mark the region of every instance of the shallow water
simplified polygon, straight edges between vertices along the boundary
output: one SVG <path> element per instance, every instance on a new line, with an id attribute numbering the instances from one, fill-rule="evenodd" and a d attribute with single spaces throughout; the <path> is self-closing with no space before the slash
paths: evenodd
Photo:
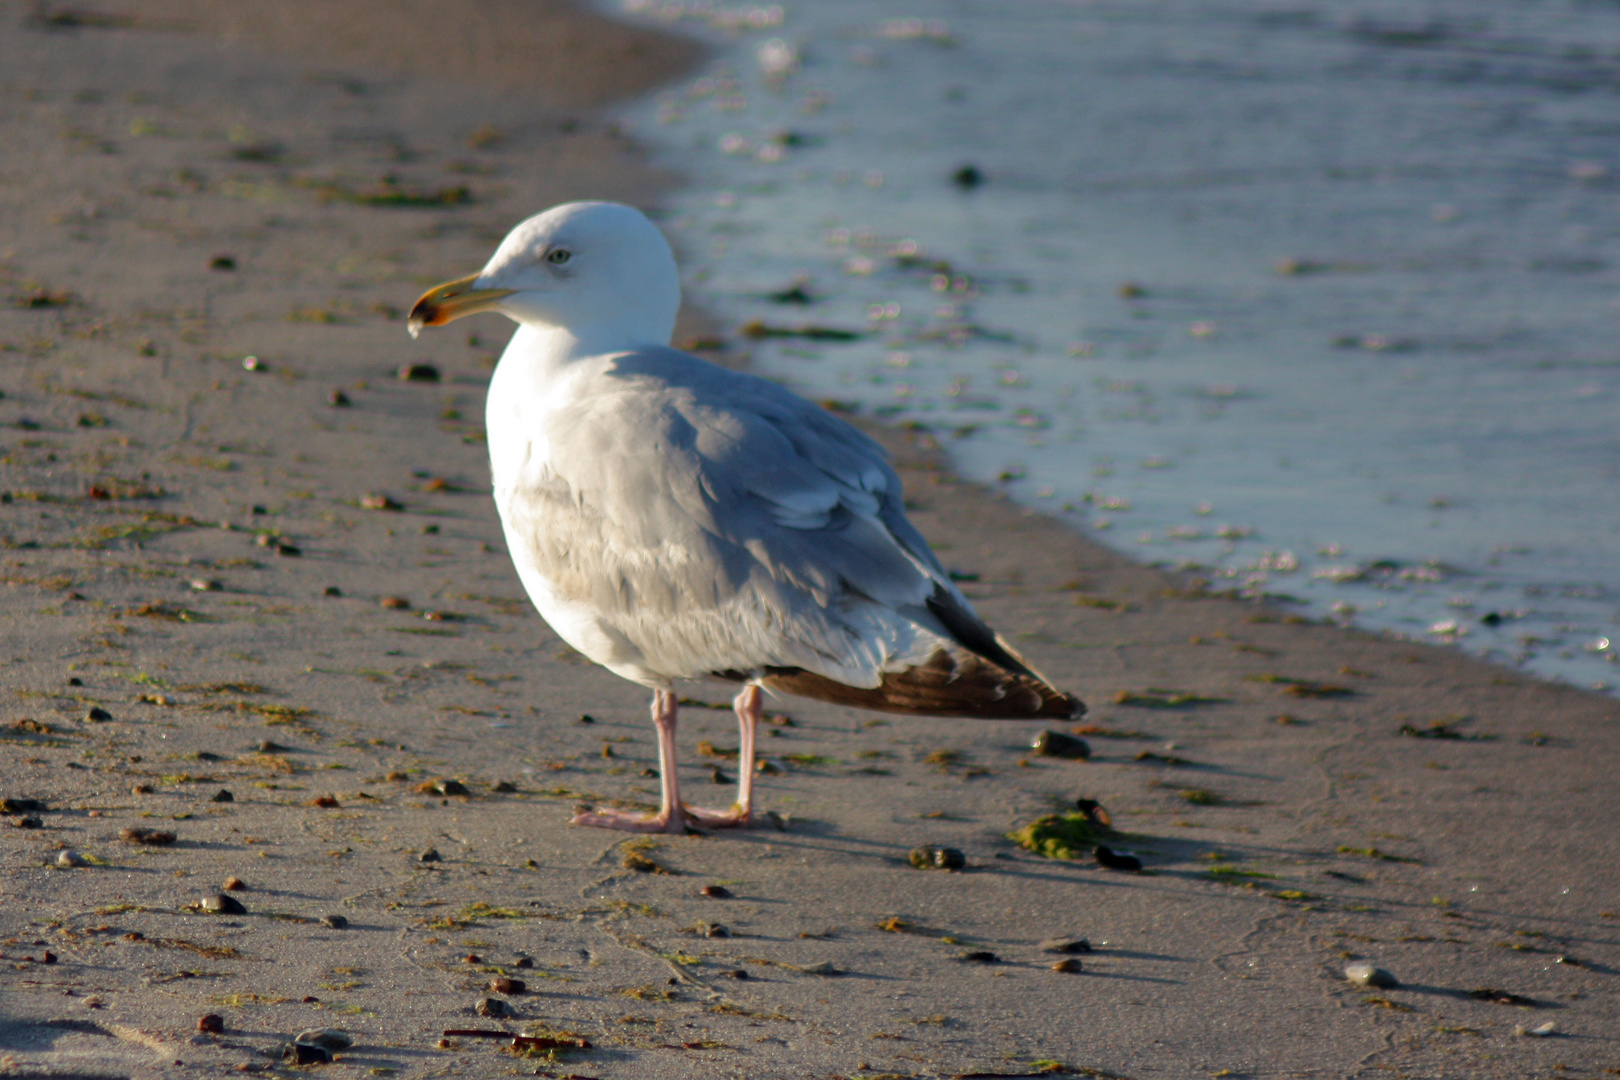
<path id="1" fill-rule="evenodd" d="M 674 23 L 719 45 L 708 71 L 624 115 L 632 133 L 692 179 L 666 220 L 695 299 L 738 324 L 855 331 L 854 340 L 767 336 L 756 342 L 754 365 L 815 398 L 836 398 L 931 430 L 960 468 L 1140 559 L 1203 570 L 1216 587 L 1293 598 L 1313 613 L 1458 646 L 1543 675 L 1609 689 L 1620 639 L 1620 347 L 1614 343 L 1620 263 L 1620 6 L 1570 2 L 1381 5 L 1191 0 L 962 0 L 898 4 L 829 0 L 757 8 L 631 1 L 632 17 Z M 952 180 L 967 165 L 982 182 Z"/>

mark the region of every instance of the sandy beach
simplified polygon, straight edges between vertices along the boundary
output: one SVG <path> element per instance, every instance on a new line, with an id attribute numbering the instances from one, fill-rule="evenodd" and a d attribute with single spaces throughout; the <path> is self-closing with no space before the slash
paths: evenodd
<path id="1" fill-rule="evenodd" d="M 339 1028 L 353 1040 L 325 1069 L 348 1076 L 889 1077 L 1072 1075 L 1122 1077 L 1599 1077 L 1620 1072 L 1620 707 L 1612 698 L 1525 678 L 1444 649 L 1312 623 L 1134 563 L 951 473 L 927 435 L 870 425 L 900 464 L 914 518 L 983 614 L 1054 680 L 1087 700 L 1088 761 L 1032 753 L 1041 725 L 889 717 L 791 699 L 771 701 L 760 798 L 777 820 L 743 833 L 644 840 L 565 825 L 576 802 L 657 803 L 646 693 L 575 655 L 533 614 L 504 550 L 482 441 L 483 389 L 511 326 L 489 315 L 410 341 L 403 315 L 424 287 L 477 269 L 514 221 L 569 198 L 615 198 L 655 210 L 672 184 L 592 108 L 652 88 L 701 59 L 697 47 L 551 3 L 342 5 L 387 29 L 362 35 L 312 1 L 217 6 L 173 0 L 104 7 L 0 3 L 0 727 L 8 754 L 0 776 L 0 1076 L 136 1077 L 289 1071 L 282 1049 L 301 1030 Z M 722 683 L 692 685 L 679 736 L 689 799 L 729 803 L 737 737 Z M 1141 874 L 1036 853 L 1012 837 L 1081 798 L 1100 800 Z M 746 342 L 693 312 L 677 335 L 726 345 L 704 355 L 746 365 Z M 930 845 L 961 850 L 963 870 L 916 869 L 908 855 Z M 1343 969 L 1364 960 L 1390 972 L 1399 986 L 1355 986 Z M 460 1029 L 538 1036 L 520 1048 Z M 128 829 L 174 834 L 168 843 L 121 839 Z M 246 910 L 207 911 L 224 894 Z"/>

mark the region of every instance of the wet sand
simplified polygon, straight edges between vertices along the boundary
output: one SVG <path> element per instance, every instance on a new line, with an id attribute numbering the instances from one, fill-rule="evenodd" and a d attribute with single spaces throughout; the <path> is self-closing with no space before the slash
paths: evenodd
<path id="1" fill-rule="evenodd" d="M 1615 702 L 1521 677 L 1439 649 L 1304 622 L 1135 564 L 950 475 L 924 439 L 888 429 L 918 522 L 986 615 L 1055 680 L 1091 702 L 1086 763 L 1031 755 L 1036 726 L 892 718 L 793 700 L 775 701 L 761 797 L 785 827 L 644 842 L 563 824 L 576 801 L 657 799 L 645 692 L 583 662 L 531 612 L 502 547 L 480 436 L 484 383 L 509 329 L 493 316 L 409 341 L 402 314 L 423 286 L 475 269 L 516 219 L 570 197 L 613 197 L 652 206 L 669 183 L 585 107 L 651 85 L 696 55 L 690 48 L 549 5 L 530 87 L 516 96 L 522 63 L 475 64 L 482 23 L 455 20 L 342 64 L 342 39 L 295 3 L 233 7 L 222 22 L 177 2 L 139 6 L 150 19 L 191 20 L 195 33 L 116 24 L 37 25 L 25 3 L 0 4 L 0 294 L 0 602 L 1 796 L 46 801 L 36 827 L 0 829 L 0 1061 L 15 1072 L 139 1077 L 273 1068 L 279 1045 L 305 1027 L 340 1026 L 357 1040 L 334 1067 L 359 1075 L 804 1076 L 1024 1075 L 1054 1068 L 1114 1076 L 1595 1076 L 1620 1067 L 1620 849 Z M 1079 796 L 1100 799 L 1147 869 L 1140 876 L 1032 854 L 1006 836 Z M 736 733 L 728 711 L 690 707 L 680 733 L 690 800 L 723 805 Z M 592 1048 L 515 1060 L 492 1040 L 440 1037 L 460 1028 L 577 1032 Z M 473 1012 L 492 976 L 524 979 L 503 1020 Z M 920 844 L 959 847 L 965 871 L 918 871 L 906 858 Z M 1043 940 L 1087 937 L 1081 973 L 1054 972 Z M 1388 968 L 1402 988 L 1355 988 L 1339 972 L 1357 958 Z M 192 911 L 234 874 L 245 916 Z M 123 843 L 128 828 L 173 830 L 172 846 Z M 575 41 L 590 41 L 588 70 L 565 76 Z M 438 382 L 399 380 L 408 363 L 435 364 Z M 717 683 L 689 689 L 697 701 L 724 701 Z M 222 1035 L 196 1034 L 206 1013 L 223 1018 Z M 667 872 L 628 868 L 635 852 Z M 90 865 L 57 868 L 62 849 Z"/>

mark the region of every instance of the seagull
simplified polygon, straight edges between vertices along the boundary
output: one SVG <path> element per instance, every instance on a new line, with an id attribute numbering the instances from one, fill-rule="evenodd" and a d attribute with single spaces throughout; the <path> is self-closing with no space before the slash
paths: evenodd
<path id="1" fill-rule="evenodd" d="M 755 736 L 765 690 L 891 713 L 988 719 L 1076 718 L 1086 707 L 1038 673 L 976 614 L 903 510 L 901 482 L 880 445 L 850 425 L 770 380 L 724 368 L 668 346 L 681 299 L 676 261 L 666 238 L 644 214 L 628 205 L 595 201 L 560 205 L 516 225 L 481 271 L 426 291 L 409 313 L 410 334 L 480 312 L 499 312 L 519 325 L 491 377 L 486 418 L 494 497 L 517 574 L 539 613 L 563 640 L 598 665 L 650 689 L 659 753 L 661 808 L 650 816 L 612 808 L 579 809 L 572 824 L 648 832 L 749 825 L 754 819 Z M 682 804 L 676 768 L 677 682 L 704 676 L 742 684 L 733 704 L 741 733 L 736 801 L 724 811 Z"/>

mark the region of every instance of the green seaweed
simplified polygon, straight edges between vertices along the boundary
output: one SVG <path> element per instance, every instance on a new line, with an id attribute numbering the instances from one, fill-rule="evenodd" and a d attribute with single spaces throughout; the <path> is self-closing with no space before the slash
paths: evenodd
<path id="1" fill-rule="evenodd" d="M 1088 857 L 1093 847 L 1118 841 L 1122 835 L 1112 829 L 1101 825 L 1081 813 L 1045 815 L 1007 836 L 1026 849 L 1044 857 L 1073 860 Z"/>

